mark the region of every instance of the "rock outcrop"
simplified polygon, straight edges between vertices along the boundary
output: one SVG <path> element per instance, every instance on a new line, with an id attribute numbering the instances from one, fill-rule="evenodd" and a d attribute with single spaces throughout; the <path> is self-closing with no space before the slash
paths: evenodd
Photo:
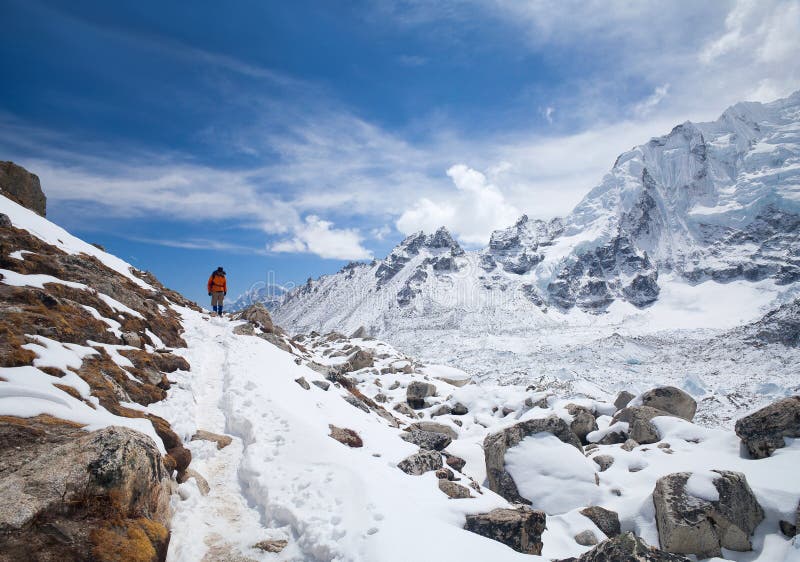
<path id="1" fill-rule="evenodd" d="M 157 447 L 149 437 L 127 428 L 113 427 L 91 432 L 84 431 L 79 426 L 44 416 L 30 419 L 2 418 L 0 425 L 0 453 L 3 459 L 3 470 L 0 474 L 0 552 L 11 560 L 28 560 L 32 551 L 41 560 L 85 560 L 89 552 L 92 560 L 115 560 L 124 549 L 134 548 L 151 556 L 137 559 L 155 561 L 165 555 L 168 538 L 170 478 Z"/>
<path id="2" fill-rule="evenodd" d="M 546 525 L 546 516 L 544 512 L 532 509 L 526 506 L 515 509 L 498 508 L 488 513 L 467 516 L 464 529 L 502 543 L 519 552 L 530 554 L 540 555 L 543 547 L 541 537 Z"/>
<path id="3" fill-rule="evenodd" d="M 412 429 L 412 430 L 401 434 L 401 438 L 406 441 L 414 444 L 418 446 L 422 449 L 434 450 L 441 451 L 451 443 L 452 439 L 448 436 L 442 433 Z"/>
<path id="4" fill-rule="evenodd" d="M 670 552 L 684 554 L 694 554 L 701 558 L 721 556 L 721 548 L 739 551 L 748 551 L 752 549 L 751 537 L 757 526 L 764 518 L 764 513 L 742 473 L 721 471 L 712 471 L 719 476 L 712 479 L 714 491 L 704 490 L 705 497 L 697 497 L 688 483 L 692 473 L 676 473 L 665 476 L 658 480 L 653 494 L 659 538 L 662 548 Z"/>
<path id="5" fill-rule="evenodd" d="M 563 559 L 557 562 L 689 562 L 688 558 L 675 554 L 663 551 L 649 545 L 639 537 L 630 532 L 628 532 L 616 537 L 602 542 L 591 550 L 576 558 Z"/>
<path id="6" fill-rule="evenodd" d="M 580 439 L 581 443 L 587 443 L 586 438 L 588 434 L 599 429 L 595 417 L 590 409 L 576 404 L 568 404 L 566 407 L 567 412 L 574 418 L 570 424 L 570 428 L 575 435 Z"/>
<path id="7" fill-rule="evenodd" d="M 580 441 L 565 421 L 554 415 L 541 419 L 527 420 L 493 434 L 488 435 L 484 441 L 484 450 L 487 474 L 488 487 L 511 502 L 530 504 L 531 501 L 521 496 L 512 477 L 505 468 L 505 456 L 508 449 L 517 445 L 526 437 L 543 432 L 550 433 L 563 442 L 576 447 L 579 451 L 583 452 Z"/>
<path id="8" fill-rule="evenodd" d="M 784 437 L 800 438 L 800 396 L 792 396 L 769 405 L 737 421 L 735 425 L 735 430 L 752 457 L 758 459 L 768 457 L 776 450 L 785 446 Z"/>
<path id="9" fill-rule="evenodd" d="M 24 168 L 9 161 L 0 161 L 0 195 L 7 197 L 42 216 L 46 216 L 46 197 L 42 190 L 38 176 L 29 172 Z"/>

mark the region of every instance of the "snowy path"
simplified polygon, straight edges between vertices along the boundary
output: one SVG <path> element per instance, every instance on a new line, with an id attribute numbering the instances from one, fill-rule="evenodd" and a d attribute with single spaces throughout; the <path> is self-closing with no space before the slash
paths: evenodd
<path id="1" fill-rule="evenodd" d="M 192 365 L 192 371 L 171 376 L 177 382 L 166 401 L 152 406 L 154 412 L 167 418 L 194 454 L 191 468 L 206 478 L 212 491 L 204 497 L 192 479 L 181 485 L 173 500 L 174 514 L 169 562 L 274 560 L 358 562 L 365 561 L 407 562 L 421 546 L 427 559 L 463 560 L 465 551 L 478 558 L 502 561 L 537 560 L 462 530 L 464 513 L 488 510 L 506 503 L 492 493 L 468 500 L 450 500 L 438 491 L 435 474 L 409 477 L 395 466 L 417 448 L 399 439 L 396 431 L 374 413 L 365 413 L 342 400 L 343 389 L 302 388 L 294 379 L 323 380 L 321 375 L 295 362 L 293 356 L 256 337 L 233 335 L 233 323 L 217 319 L 205 320 L 195 312 L 183 311 L 188 349 L 180 351 Z M 329 437 L 329 424 L 355 429 L 364 441 L 364 448 L 350 449 Z M 187 442 L 198 428 L 231 436 L 234 443 L 219 451 L 211 441 Z M 289 544 L 280 554 L 267 553 L 253 547 L 257 542 L 284 538 Z"/>

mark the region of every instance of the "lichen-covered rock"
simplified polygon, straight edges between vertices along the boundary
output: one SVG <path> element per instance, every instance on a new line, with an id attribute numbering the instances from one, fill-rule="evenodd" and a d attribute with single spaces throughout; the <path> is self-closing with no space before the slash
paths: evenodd
<path id="1" fill-rule="evenodd" d="M 470 498 L 472 497 L 468 488 L 450 480 L 446 479 L 439 479 L 438 484 L 440 490 L 452 499 L 459 499 Z"/>
<path id="2" fill-rule="evenodd" d="M 453 441 L 449 436 L 442 433 L 412 429 L 401 434 L 401 438 L 406 441 L 414 444 L 418 446 L 422 449 L 434 450 L 441 451 Z"/>
<path id="3" fill-rule="evenodd" d="M 421 451 L 406 458 L 398 464 L 398 468 L 411 475 L 420 475 L 426 472 L 438 470 L 443 467 L 442 456 L 440 452 L 429 450 L 421 450 Z"/>
<path id="4" fill-rule="evenodd" d="M 467 407 L 463 404 L 459 402 L 458 402 L 453 405 L 451 413 L 458 416 L 464 415 L 468 413 L 469 411 Z"/>
<path id="5" fill-rule="evenodd" d="M 415 419 L 418 417 L 416 412 L 405 403 L 397 403 L 393 408 L 393 410 L 411 418 Z"/>
<path id="6" fill-rule="evenodd" d="M 602 542 L 591 550 L 576 558 L 563 559 L 557 562 L 689 562 L 687 557 L 663 551 L 649 545 L 639 537 L 630 532 L 621 535 Z"/>
<path id="7" fill-rule="evenodd" d="M 734 430 L 748 450 L 751 457 L 758 459 L 768 457 L 777 449 L 785 446 L 784 437 L 800 438 L 800 396 L 793 396 L 778 401 L 763 408 L 737 421 Z"/>
<path id="8" fill-rule="evenodd" d="M 444 452 L 446 463 L 448 466 L 460 472 L 466 464 L 466 462 L 463 458 Z"/>
<path id="9" fill-rule="evenodd" d="M 721 556 L 721 548 L 739 551 L 752 550 L 751 537 L 755 529 L 764 518 L 764 513 L 748 484 L 744 475 L 736 472 L 716 470 L 717 477 L 712 480 L 718 498 L 700 498 L 692 495 L 686 486 L 691 474 L 686 472 L 670 474 L 661 478 L 657 481 L 653 496 L 660 542 L 663 549 L 673 553 L 694 554 L 702 558 Z"/>
<path id="10" fill-rule="evenodd" d="M 530 554 L 540 555 L 543 547 L 541 537 L 546 525 L 546 516 L 544 512 L 532 509 L 526 506 L 522 506 L 516 509 L 499 508 L 483 514 L 467 515 L 464 529 L 502 543 L 519 552 Z"/>
<path id="11" fill-rule="evenodd" d="M 590 506 L 581 510 L 580 513 L 592 521 L 607 537 L 612 538 L 620 535 L 621 531 L 621 527 L 619 517 L 616 512 L 597 506 Z"/>
<path id="12" fill-rule="evenodd" d="M 374 366 L 374 355 L 370 352 L 356 347 L 356 351 L 349 355 L 342 367 L 343 372 L 351 372 Z"/>
<path id="13" fill-rule="evenodd" d="M 276 330 L 268 310 L 266 308 L 262 303 L 258 302 L 251 305 L 239 312 L 236 318 L 246 320 L 251 324 L 260 328 L 263 333 L 272 333 Z"/>
<path id="14" fill-rule="evenodd" d="M 414 409 L 420 409 L 425 407 L 425 397 L 434 396 L 436 392 L 436 388 L 433 384 L 420 381 L 412 381 L 407 388 L 407 402 L 410 407 Z"/>
<path id="15" fill-rule="evenodd" d="M 595 417 L 590 409 L 576 404 L 568 404 L 566 407 L 567 412 L 574 418 L 570 424 L 570 428 L 583 443 L 586 443 L 586 437 L 589 433 L 598 429 Z"/>
<path id="16" fill-rule="evenodd" d="M 325 391 L 327 391 L 330 387 L 330 383 L 327 381 L 317 380 L 315 380 L 311 383 Z"/>
<path id="17" fill-rule="evenodd" d="M 552 414 L 548 418 L 527 420 L 514 425 L 501 431 L 487 436 L 484 441 L 484 449 L 488 486 L 492 490 L 511 502 L 530 504 L 530 500 L 521 496 L 511 475 L 505 470 L 505 456 L 508 449 L 517 445 L 526 437 L 543 432 L 550 433 L 563 442 L 575 446 L 582 454 L 583 450 L 580 441 L 564 420 Z"/>
<path id="18" fill-rule="evenodd" d="M 300 377 L 294 380 L 299 385 L 304 389 L 306 390 L 310 390 L 310 385 L 307 380 L 303 377 Z"/>
<path id="19" fill-rule="evenodd" d="M 648 406 L 668 413 L 684 419 L 691 422 L 696 412 L 697 405 L 696 401 L 687 393 L 680 389 L 670 386 L 665 386 L 652 389 L 641 395 L 641 402 L 643 406 Z"/>

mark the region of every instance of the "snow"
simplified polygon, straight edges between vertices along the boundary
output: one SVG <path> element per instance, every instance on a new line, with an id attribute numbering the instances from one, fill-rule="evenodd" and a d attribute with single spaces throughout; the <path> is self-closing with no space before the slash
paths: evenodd
<path id="1" fill-rule="evenodd" d="M 80 305 L 86 310 L 90 313 L 92 317 L 105 323 L 109 326 L 109 331 L 119 338 L 121 338 L 121 325 L 118 321 L 104 317 L 93 307 L 86 305 Z"/>
<path id="2" fill-rule="evenodd" d="M 709 471 L 693 472 L 687 480 L 685 489 L 688 494 L 694 497 L 708 501 L 719 501 L 719 492 L 713 482 L 719 478 L 719 474 Z"/>
<path id="3" fill-rule="evenodd" d="M 540 433 L 528 437 L 506 453 L 506 468 L 513 478 L 522 496 L 533 500 L 533 508 L 540 509 L 551 515 L 562 514 L 572 510 L 594 504 L 599 495 L 599 490 L 595 482 L 595 473 L 596 465 L 573 446 L 563 443 L 554 435 L 547 433 Z"/>
<path id="4" fill-rule="evenodd" d="M 107 295 L 98 292 L 97 296 L 107 304 L 111 308 L 120 312 L 123 312 L 135 317 L 139 318 L 144 319 L 143 315 L 120 302 Z"/>
<path id="5" fill-rule="evenodd" d="M 26 250 L 16 250 L 18 251 L 11 252 L 9 255 L 10 258 L 20 260 L 24 260 L 24 255 L 27 254 L 32 254 L 34 253 Z"/>
<path id="6" fill-rule="evenodd" d="M 0 275 L 2 275 L 1 283 L 12 286 L 29 287 L 43 289 L 45 284 L 51 283 L 64 285 L 72 288 L 89 290 L 88 286 L 81 283 L 64 281 L 49 275 L 41 274 L 22 274 L 12 271 L 0 268 Z"/>
<path id="7" fill-rule="evenodd" d="M 38 335 L 28 335 L 26 337 L 37 342 L 25 344 L 21 348 L 33 351 L 37 356 L 33 363 L 37 367 L 52 367 L 67 372 L 68 369 L 79 369 L 84 358 L 89 355 L 98 353 L 94 349 L 76 344 L 63 343 Z"/>
<path id="8" fill-rule="evenodd" d="M 131 273 L 131 265 L 118 258 L 95 247 L 74 236 L 45 218 L 5 197 L 0 196 L 0 213 L 6 214 L 10 219 L 14 227 L 26 230 L 40 239 L 70 254 L 85 254 L 96 258 L 109 268 L 123 275 L 142 288 L 153 290 L 152 287 Z"/>

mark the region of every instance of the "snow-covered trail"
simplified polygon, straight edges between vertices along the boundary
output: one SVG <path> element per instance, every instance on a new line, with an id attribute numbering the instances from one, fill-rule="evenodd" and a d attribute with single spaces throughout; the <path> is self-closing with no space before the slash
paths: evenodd
<path id="1" fill-rule="evenodd" d="M 296 362 L 294 356 L 257 337 L 232 334 L 235 323 L 183 310 L 187 349 L 180 351 L 193 367 L 189 373 L 173 373 L 174 384 L 168 399 L 150 409 L 168 419 L 193 452 L 192 468 L 208 480 L 211 492 L 204 497 L 193 479 L 181 484 L 173 500 L 174 514 L 169 562 L 273 560 L 290 561 L 406 561 L 424 544 L 425 559 L 463 560 L 466 552 L 475 558 L 504 561 L 537 559 L 462 530 L 465 513 L 491 510 L 506 503 L 492 492 L 469 500 L 451 500 L 438 491 L 436 475 L 408 476 L 395 466 L 417 448 L 399 439 L 396 430 L 375 414 L 361 411 L 341 399 L 345 391 L 332 386 L 328 392 L 312 384 L 306 391 L 294 379 L 323 380 L 322 375 Z M 329 437 L 329 424 L 355 429 L 364 441 L 364 448 L 351 449 Z M 233 437 L 232 445 L 219 450 L 213 442 L 189 440 L 198 428 Z M 285 539 L 288 546 L 278 555 L 254 547 L 259 541 Z"/>

